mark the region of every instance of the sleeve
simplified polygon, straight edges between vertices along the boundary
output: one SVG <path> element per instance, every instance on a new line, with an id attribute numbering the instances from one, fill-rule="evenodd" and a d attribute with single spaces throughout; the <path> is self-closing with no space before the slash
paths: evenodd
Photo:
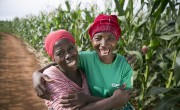
<path id="1" fill-rule="evenodd" d="M 56 110 L 68 110 L 65 108 L 60 107 L 59 100 L 58 102 L 59 96 L 60 96 L 66 91 L 62 89 L 65 89 L 63 88 L 63 84 L 65 84 L 65 80 L 61 77 L 56 74 L 58 74 L 57 72 L 52 70 L 53 69 L 47 69 L 42 73 L 45 74 L 50 78 L 54 80 L 52 82 L 48 82 L 45 84 L 49 91 L 50 91 L 51 95 L 52 101 L 46 100 L 45 101 L 46 106 L 51 109 Z"/>
<path id="2" fill-rule="evenodd" d="M 82 58 L 83 60 L 83 56 L 82 52 L 79 52 L 79 57 L 78 64 L 79 68 L 81 68 L 82 70 L 83 66 L 83 62 Z"/>
<path id="3" fill-rule="evenodd" d="M 87 53 L 85 51 L 81 51 L 80 53 L 79 51 L 79 65 L 78 63 L 80 70 L 81 68 L 84 72 L 85 71 L 85 67 L 86 63 L 85 65 L 86 61 Z"/>
<path id="4" fill-rule="evenodd" d="M 121 84 L 125 83 L 126 85 L 126 89 L 130 89 L 133 88 L 133 70 L 130 65 L 129 65 L 125 59 L 124 58 L 124 63 L 125 61 L 123 68 L 124 66 L 123 70 L 124 72 L 122 73 L 124 73 L 122 77 L 122 80 Z"/>

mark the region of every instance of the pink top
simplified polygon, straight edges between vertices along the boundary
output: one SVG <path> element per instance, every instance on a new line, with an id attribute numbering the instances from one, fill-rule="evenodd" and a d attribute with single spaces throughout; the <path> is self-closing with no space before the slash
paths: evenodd
<path id="1" fill-rule="evenodd" d="M 84 93 L 90 95 L 89 89 L 88 88 L 87 81 L 85 77 L 85 75 L 81 70 L 80 73 L 81 71 L 82 81 L 83 79 L 82 83 L 82 87 L 80 87 L 75 83 L 72 81 L 62 72 L 56 67 L 54 66 L 52 66 L 48 68 L 42 73 L 45 74 L 50 78 L 54 80 L 51 82 L 47 82 L 46 85 L 48 89 L 51 93 L 51 95 L 52 101 L 46 100 L 45 101 L 46 105 L 48 108 L 52 108 L 54 110 L 68 110 L 65 108 L 60 107 L 60 106 L 57 100 L 58 100 L 59 96 L 64 95 L 62 94 L 66 94 L 70 92 L 74 92 L 76 91 Z"/>

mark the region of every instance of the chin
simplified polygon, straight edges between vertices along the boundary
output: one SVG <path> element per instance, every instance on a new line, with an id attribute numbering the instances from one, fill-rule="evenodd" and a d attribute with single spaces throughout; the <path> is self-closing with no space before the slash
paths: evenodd
<path id="1" fill-rule="evenodd" d="M 100 50 L 99 52 L 98 50 L 98 55 L 103 57 L 107 57 L 111 55 L 110 52 L 107 54 L 101 54 Z"/>
<path id="2" fill-rule="evenodd" d="M 78 69 L 78 66 L 71 66 L 73 67 L 69 67 L 72 71 L 73 69 L 73 71 Z"/>

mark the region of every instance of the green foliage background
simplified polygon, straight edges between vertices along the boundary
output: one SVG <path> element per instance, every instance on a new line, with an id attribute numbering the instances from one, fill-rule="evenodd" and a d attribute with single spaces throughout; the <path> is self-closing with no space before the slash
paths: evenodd
<path id="1" fill-rule="evenodd" d="M 176 0 L 140 0 L 140 8 L 135 11 L 134 5 L 137 0 L 130 0 L 126 1 L 127 7 L 125 4 L 125 0 L 114 0 L 112 1 L 107 1 L 107 4 L 115 3 L 115 7 L 107 5 L 106 10 L 101 13 L 110 14 L 113 12 L 118 15 L 119 22 L 121 26 L 122 32 L 121 38 L 118 44 L 117 51 L 118 53 L 123 54 L 127 53 L 136 55 L 138 60 L 136 66 L 134 66 L 134 88 L 139 90 L 139 95 L 135 99 L 131 99 L 133 104 L 137 110 L 157 109 L 158 110 L 180 110 L 180 42 L 180 1 Z M 54 30 L 61 29 L 65 29 L 71 32 L 74 36 L 76 40 L 79 50 L 92 50 L 92 46 L 90 44 L 89 37 L 87 33 L 88 28 L 97 14 L 99 14 L 97 5 L 90 6 L 90 9 L 80 9 L 80 3 L 76 8 L 76 9 L 72 11 L 70 2 L 66 1 L 65 3 L 68 10 L 65 10 L 60 7 L 53 11 L 49 13 L 43 12 L 38 16 L 28 16 L 25 18 L 16 18 L 11 21 L 0 21 L 0 31 L 9 33 L 14 34 L 21 37 L 24 41 L 29 43 L 33 47 L 38 50 L 43 50 L 43 40 L 46 35 L 50 32 Z M 146 54 L 142 54 L 141 50 L 143 46 L 148 46 L 148 51 Z"/>

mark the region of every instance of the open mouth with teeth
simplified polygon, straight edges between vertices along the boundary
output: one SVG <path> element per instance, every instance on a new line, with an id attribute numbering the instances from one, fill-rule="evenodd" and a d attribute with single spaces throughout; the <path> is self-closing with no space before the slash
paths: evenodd
<path id="1" fill-rule="evenodd" d="M 105 49 L 107 50 L 103 49 L 100 49 L 99 51 L 101 55 L 108 55 L 110 51 L 111 50 Z"/>
<path id="2" fill-rule="evenodd" d="M 69 67 L 76 66 L 76 60 L 74 60 L 67 63 L 67 64 Z"/>

